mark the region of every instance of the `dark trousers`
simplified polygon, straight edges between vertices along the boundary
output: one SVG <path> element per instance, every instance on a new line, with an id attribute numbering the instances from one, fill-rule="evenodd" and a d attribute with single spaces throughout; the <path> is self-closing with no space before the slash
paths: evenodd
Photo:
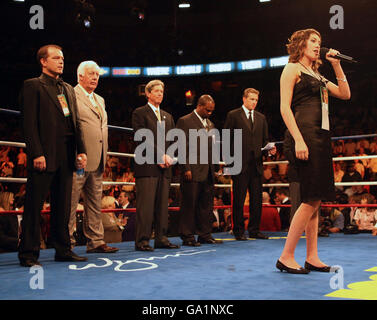
<path id="1" fill-rule="evenodd" d="M 250 233 L 259 232 L 259 228 L 261 219 L 262 203 L 262 176 L 258 173 L 255 165 L 255 161 L 251 161 L 246 170 L 240 174 L 232 177 L 233 183 L 233 210 L 232 214 L 233 222 L 233 234 L 236 236 L 243 235 L 245 230 L 244 223 L 244 204 L 247 191 L 249 191 L 249 217 L 248 232 Z"/>
<path id="2" fill-rule="evenodd" d="M 168 199 L 170 187 L 170 178 L 165 178 L 162 173 L 159 177 L 140 177 L 135 179 L 136 191 L 136 223 L 135 246 L 138 247 L 148 244 L 152 233 L 152 226 L 154 226 L 155 236 L 155 244 L 167 244 L 168 214 Z"/>
<path id="3" fill-rule="evenodd" d="M 63 143 L 59 149 L 59 164 L 57 170 L 53 172 L 41 172 L 34 170 L 28 170 L 24 211 L 21 227 L 22 227 L 21 238 L 18 255 L 20 260 L 33 259 L 38 259 L 40 248 L 40 230 L 41 216 L 40 212 L 50 190 L 50 229 L 51 243 L 55 248 L 57 255 L 63 255 L 70 251 L 70 241 L 68 227 L 70 213 L 73 169 L 71 164 L 72 156 L 72 147 L 71 143 Z"/>
<path id="4" fill-rule="evenodd" d="M 213 184 L 209 180 L 201 182 L 191 182 L 181 181 L 180 187 L 182 196 L 180 213 L 179 232 L 183 241 L 187 241 L 194 240 L 194 235 L 196 234 L 203 239 L 207 239 L 211 237 L 211 231 L 212 229 L 210 216 L 212 212 L 213 202 Z"/>

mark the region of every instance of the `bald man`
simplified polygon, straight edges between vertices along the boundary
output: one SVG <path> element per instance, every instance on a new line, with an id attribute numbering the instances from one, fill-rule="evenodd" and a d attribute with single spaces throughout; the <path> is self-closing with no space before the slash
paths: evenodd
<path id="1" fill-rule="evenodd" d="M 212 227 L 211 222 L 211 217 L 213 202 L 214 166 L 212 162 L 212 136 L 207 134 L 208 142 L 208 159 L 207 163 L 200 163 L 202 147 L 200 147 L 201 139 L 197 137 L 197 155 L 195 163 L 190 163 L 189 152 L 186 152 L 186 163 L 181 165 L 181 180 L 180 185 L 182 197 L 179 229 L 181 238 L 184 246 L 199 246 L 203 243 L 213 244 L 222 243 L 222 240 L 215 240 L 211 234 Z M 180 118 L 177 123 L 177 128 L 181 129 L 185 132 L 186 140 L 186 146 L 190 149 L 189 130 L 198 130 L 205 129 L 207 133 L 215 126 L 209 119 L 215 108 L 215 103 L 212 97 L 208 95 L 202 95 L 199 99 L 195 110 L 189 114 Z M 197 232 L 198 240 L 194 239 Z"/>

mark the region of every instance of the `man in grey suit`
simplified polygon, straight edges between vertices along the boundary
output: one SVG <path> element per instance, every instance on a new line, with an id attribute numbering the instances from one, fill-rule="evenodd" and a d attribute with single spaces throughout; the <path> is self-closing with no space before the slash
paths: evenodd
<path id="1" fill-rule="evenodd" d="M 84 61 L 79 66 L 77 71 L 78 81 L 78 85 L 74 88 L 77 100 L 78 112 L 80 116 L 80 120 L 82 136 L 87 152 L 87 165 L 83 174 L 81 175 L 74 173 L 72 190 L 71 211 L 69 226 L 71 245 L 75 245 L 74 233 L 76 222 L 76 211 L 82 190 L 84 200 L 83 231 L 85 236 L 88 240 L 87 245 L 87 253 L 114 253 L 119 249 L 107 246 L 104 240 L 104 230 L 101 215 L 102 181 L 106 160 L 108 145 L 108 139 L 107 116 L 104 99 L 94 92 L 98 84 L 100 69 L 98 65 L 93 61 Z"/>

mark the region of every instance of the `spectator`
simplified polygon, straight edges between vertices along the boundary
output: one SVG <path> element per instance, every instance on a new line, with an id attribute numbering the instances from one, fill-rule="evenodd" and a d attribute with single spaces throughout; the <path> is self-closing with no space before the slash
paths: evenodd
<path id="1" fill-rule="evenodd" d="M 17 173 L 16 173 L 18 177 L 26 177 L 26 176 L 27 156 L 23 149 L 24 148 L 19 148 L 19 152 L 17 156 Z"/>
<path id="2" fill-rule="evenodd" d="M 362 180 L 364 179 L 365 171 L 364 165 L 363 165 L 362 161 L 355 159 L 354 161 L 355 165 L 355 169 L 360 175 Z"/>
<path id="3" fill-rule="evenodd" d="M 118 198 L 116 201 L 116 208 L 122 208 L 124 209 L 129 208 L 133 208 L 132 204 L 131 206 L 132 195 L 131 193 L 123 191 L 122 190 L 119 194 Z"/>
<path id="4" fill-rule="evenodd" d="M 370 154 L 377 154 L 377 137 L 375 137 L 371 140 L 373 141 L 369 144 L 369 148 Z"/>
<path id="5" fill-rule="evenodd" d="M 356 171 L 355 164 L 352 160 L 351 162 L 348 162 L 346 169 L 346 173 L 344 174 L 341 182 L 358 182 L 362 181 L 362 178 L 359 172 Z M 345 187 L 345 192 L 348 196 L 353 195 L 353 193 L 352 188 L 348 187 Z"/>
<path id="6" fill-rule="evenodd" d="M 221 232 L 225 231 L 224 209 L 221 209 L 213 208 L 213 212 L 211 216 L 212 226 L 212 232 Z M 223 204 L 221 199 L 216 196 L 214 196 L 213 201 L 213 206 L 222 206 Z"/>
<path id="7" fill-rule="evenodd" d="M 272 166 L 270 165 L 264 165 L 263 168 L 263 174 L 264 180 L 266 183 L 269 182 L 272 177 Z"/>
<path id="8" fill-rule="evenodd" d="M 349 162 L 347 165 L 346 173 L 343 175 L 342 182 L 357 182 L 362 181 L 362 178 L 359 172 L 356 171 L 355 164 L 354 162 Z"/>
<path id="9" fill-rule="evenodd" d="M 373 181 L 377 180 L 377 158 L 373 158 L 369 159 L 367 166 L 369 173 L 370 180 Z"/>
<path id="10" fill-rule="evenodd" d="M 335 164 L 334 177 L 334 181 L 337 182 L 341 182 L 344 175 L 344 171 L 342 169 L 340 161 L 336 161 Z"/>
<path id="11" fill-rule="evenodd" d="M 344 228 L 344 218 L 343 213 L 339 210 L 335 208 L 331 207 L 321 207 L 320 211 L 319 224 L 319 235 L 323 234 L 324 233 L 328 234 L 329 233 L 337 233 L 341 232 Z"/>
<path id="12" fill-rule="evenodd" d="M 349 207 L 339 207 L 339 209 L 342 213 L 344 218 L 344 227 L 351 225 L 351 216 L 350 218 L 351 208 Z M 348 198 L 347 194 L 343 193 L 339 193 L 336 197 L 336 201 L 340 204 L 348 204 Z"/>
<path id="13" fill-rule="evenodd" d="M 0 252 L 13 252 L 17 251 L 19 240 L 19 225 L 18 216 L 14 215 L 8 215 L 1 213 L 1 211 L 5 211 L 12 210 L 13 206 L 14 198 L 13 193 L 9 192 L 0 192 Z"/>
<path id="14" fill-rule="evenodd" d="M 356 144 L 353 139 L 349 139 L 345 142 L 344 146 L 345 154 L 346 156 L 350 156 L 353 155 L 356 151 Z"/>
<path id="15" fill-rule="evenodd" d="M 10 147 L 3 146 L 2 148 L 1 146 L 0 153 L 0 164 L 5 161 L 6 161 L 6 160 L 8 156 L 9 150 L 10 152 Z"/>
<path id="16" fill-rule="evenodd" d="M 281 229 L 281 224 L 279 214 L 276 208 L 272 207 L 267 207 L 263 206 L 263 205 L 270 204 L 270 197 L 268 193 L 263 191 L 262 195 L 262 213 L 260 226 L 260 230 L 263 231 L 280 231 Z"/>
<path id="17" fill-rule="evenodd" d="M 122 233 L 122 241 L 133 241 L 135 238 L 135 228 L 136 216 L 135 212 L 129 213 L 130 214 L 126 214 L 123 212 L 117 212 L 116 215 L 119 221 L 125 221 L 124 229 Z M 121 191 L 119 194 L 118 200 L 116 200 L 116 208 L 120 208 L 127 209 L 134 208 L 134 205 L 132 205 L 133 196 L 132 193 Z"/>
<path id="18" fill-rule="evenodd" d="M 13 175 L 13 170 L 14 166 L 13 161 L 12 163 L 7 155 L 5 158 L 5 161 L 1 164 L 0 169 L 0 176 L 3 177 L 12 177 Z"/>
<path id="19" fill-rule="evenodd" d="M 104 239 L 106 243 L 111 243 L 122 242 L 122 232 L 127 223 L 127 218 L 119 219 L 115 216 L 114 212 L 101 212 L 102 221 L 104 229 Z M 102 198 L 102 209 L 115 209 L 116 207 L 115 202 L 115 198 L 111 196 L 106 196 Z"/>
<path id="20" fill-rule="evenodd" d="M 333 143 L 333 155 L 336 156 L 340 156 L 345 153 L 344 146 L 344 140 L 338 140 Z"/>
<path id="21" fill-rule="evenodd" d="M 358 227 L 359 231 L 366 232 L 372 232 L 377 221 L 377 209 L 373 208 L 364 207 L 362 208 L 358 208 L 355 213 L 354 218 L 355 221 Z M 375 200 L 373 196 L 369 194 L 366 194 L 361 197 L 361 204 L 374 204 Z"/>
<path id="22" fill-rule="evenodd" d="M 279 211 L 280 220 L 281 226 L 281 230 L 284 231 L 288 231 L 290 224 L 290 213 L 291 211 L 289 207 L 280 207 L 278 211 Z M 279 204 L 287 205 L 292 203 L 291 202 L 288 196 L 288 190 L 287 190 L 283 188 L 280 188 L 276 190 L 275 197 L 275 201 Z"/>

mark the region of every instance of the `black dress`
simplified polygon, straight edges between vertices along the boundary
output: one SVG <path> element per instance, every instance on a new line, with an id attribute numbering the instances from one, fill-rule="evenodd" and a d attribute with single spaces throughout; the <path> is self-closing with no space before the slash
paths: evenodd
<path id="1" fill-rule="evenodd" d="M 330 131 L 321 128 L 322 117 L 322 113 L 320 91 L 320 86 L 325 86 L 325 83 L 308 74 L 302 72 L 300 77 L 301 81 L 295 85 L 292 100 L 292 108 L 296 122 L 309 151 L 309 160 L 298 160 L 295 155 L 295 143 L 292 136 L 287 130 L 284 143 L 284 149 L 291 152 L 285 155 L 289 162 L 289 169 L 292 176 L 296 177 L 300 185 L 301 201 L 305 202 L 318 200 L 327 201 L 331 201 L 335 200 L 335 194 L 332 157 L 331 136 Z"/>

